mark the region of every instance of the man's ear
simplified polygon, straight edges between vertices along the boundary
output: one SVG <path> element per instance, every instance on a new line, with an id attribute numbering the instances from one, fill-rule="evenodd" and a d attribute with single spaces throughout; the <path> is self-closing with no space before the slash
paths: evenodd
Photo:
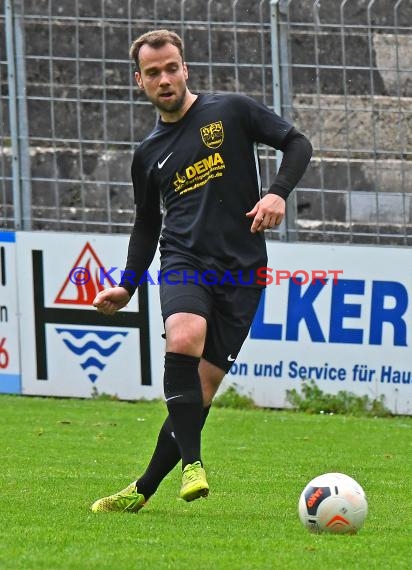
<path id="1" fill-rule="evenodd" d="M 140 89 L 144 89 L 143 83 L 140 72 L 135 71 L 135 79 L 137 84 Z"/>
<path id="2" fill-rule="evenodd" d="M 188 80 L 189 74 L 188 75 L 188 70 L 186 62 L 183 62 L 183 68 L 185 80 Z"/>

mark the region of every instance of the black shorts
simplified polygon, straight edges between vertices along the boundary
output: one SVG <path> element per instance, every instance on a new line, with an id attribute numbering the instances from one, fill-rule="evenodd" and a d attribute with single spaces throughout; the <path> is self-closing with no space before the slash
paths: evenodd
<path id="1" fill-rule="evenodd" d="M 202 282 L 196 283 L 189 279 L 176 278 L 161 279 L 160 288 L 160 298 L 163 321 L 173 314 L 182 312 L 196 314 L 205 318 L 207 322 L 207 331 L 203 357 L 208 361 L 227 372 L 233 364 L 247 336 L 260 300 L 262 289 L 247 287 L 248 286 L 208 285 Z M 179 269 L 179 273 L 183 270 Z"/>

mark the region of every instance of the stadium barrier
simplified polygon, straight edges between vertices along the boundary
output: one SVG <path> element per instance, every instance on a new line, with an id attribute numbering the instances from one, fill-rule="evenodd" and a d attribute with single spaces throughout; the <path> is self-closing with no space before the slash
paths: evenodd
<path id="1" fill-rule="evenodd" d="M 144 0 L 72 1 L 0 0 L 0 151 L 0 227 L 11 230 L 30 229 L 108 233 L 128 233 L 133 222 L 133 200 L 129 173 L 133 149 L 155 125 L 156 112 L 136 87 L 127 51 L 133 38 L 153 27 L 168 27 L 183 35 L 190 75 L 189 84 L 194 91 L 241 92 L 259 100 L 292 121 L 313 142 L 314 154 L 309 168 L 288 202 L 286 222 L 266 235 L 271 240 L 349 243 L 404 246 L 412 244 L 412 197 L 410 181 L 412 173 L 412 6 L 411 1 L 349 0 L 207 0 Z M 270 186 L 280 155 L 264 145 L 259 146 L 263 191 Z"/>
<path id="2" fill-rule="evenodd" d="M 343 390 L 374 399 L 384 396 L 387 407 L 395 414 L 412 414 L 412 373 L 410 345 L 412 330 L 412 315 L 409 309 L 412 292 L 412 276 L 410 272 L 410 252 L 407 248 L 369 247 L 334 245 L 269 243 L 267 277 L 279 270 L 290 276 L 268 283 L 246 342 L 239 355 L 227 355 L 234 363 L 222 386 L 235 383 L 240 392 L 250 395 L 260 407 L 287 408 L 286 390 L 301 387 L 303 381 L 314 380 L 324 392 L 333 393 Z M 23 232 L 0 232 L 0 392 L 36 395 L 86 398 L 106 394 L 127 400 L 160 398 L 163 390 L 163 328 L 156 282 L 143 284 L 127 307 L 111 318 L 100 314 L 90 305 L 98 291 L 113 285 L 107 268 L 123 266 L 129 237 L 73 233 Z M 80 284 L 73 280 L 73 269 L 86 268 L 90 278 Z M 154 276 L 158 270 L 158 256 L 148 271 Z M 309 278 L 316 268 L 317 278 Z"/>

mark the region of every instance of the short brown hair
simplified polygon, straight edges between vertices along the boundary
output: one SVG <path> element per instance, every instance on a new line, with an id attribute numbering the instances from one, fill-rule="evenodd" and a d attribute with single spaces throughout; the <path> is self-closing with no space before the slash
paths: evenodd
<path id="1" fill-rule="evenodd" d="M 166 44 L 169 43 L 177 47 L 183 61 L 183 44 L 182 40 L 178 34 L 172 31 L 165 29 L 160 29 L 147 32 L 143 34 L 135 40 L 133 42 L 130 48 L 129 54 L 136 64 L 137 69 L 140 69 L 139 62 L 139 52 L 141 47 L 146 44 L 154 48 L 158 48 L 162 47 Z"/>

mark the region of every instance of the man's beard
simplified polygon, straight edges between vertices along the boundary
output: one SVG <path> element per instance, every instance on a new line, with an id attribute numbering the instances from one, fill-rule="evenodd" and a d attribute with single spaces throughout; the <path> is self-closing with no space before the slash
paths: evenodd
<path id="1" fill-rule="evenodd" d="M 160 111 L 167 113 L 174 113 L 179 111 L 183 106 L 185 98 L 186 92 L 186 88 L 179 98 L 177 98 L 173 104 L 168 103 L 166 102 L 162 103 L 161 99 L 157 98 L 155 99 L 148 97 L 151 103 Z"/>

